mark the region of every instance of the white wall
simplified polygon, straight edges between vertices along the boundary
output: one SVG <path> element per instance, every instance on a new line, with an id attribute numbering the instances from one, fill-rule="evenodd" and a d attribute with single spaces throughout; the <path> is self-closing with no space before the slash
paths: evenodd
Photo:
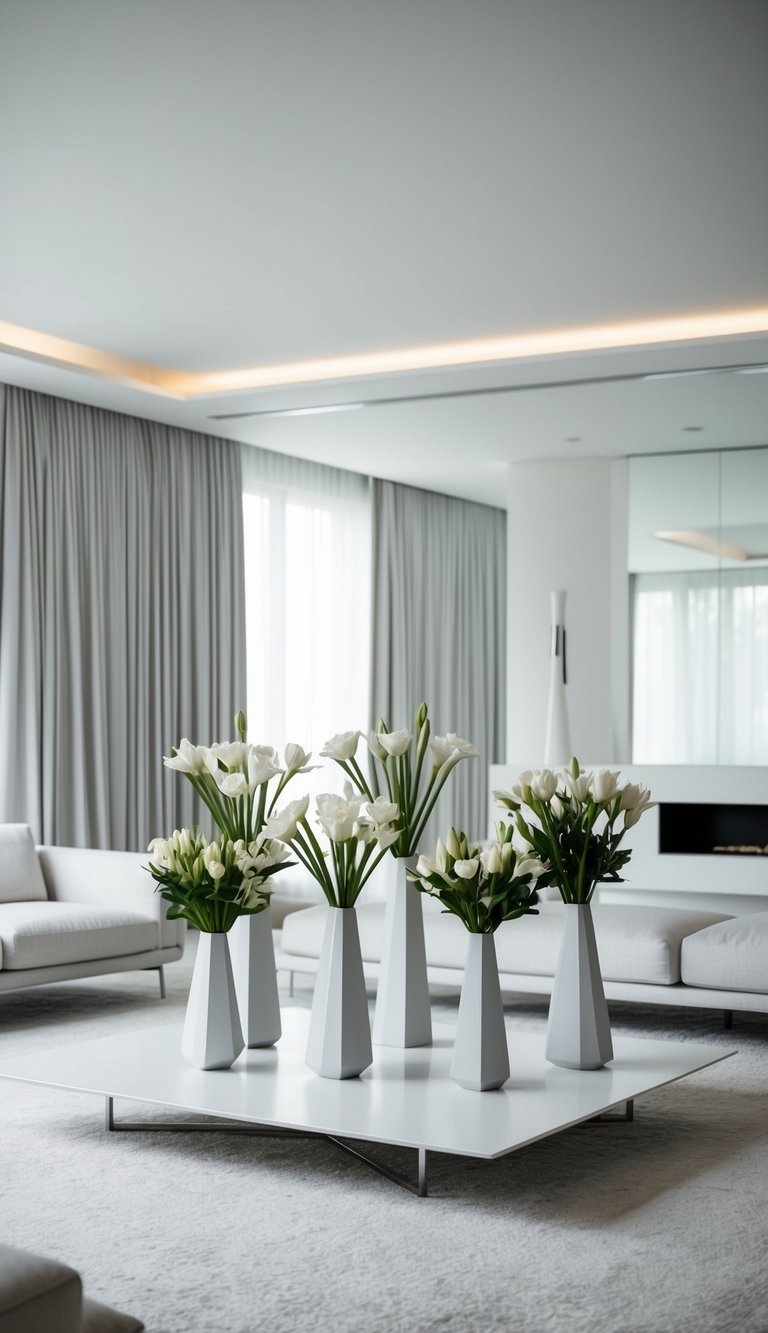
<path id="1" fill-rule="evenodd" d="M 507 668 L 508 760 L 541 764 L 544 744 L 549 666 L 549 591 L 566 589 L 567 697 L 573 749 L 578 756 L 600 756 L 602 761 L 629 759 L 629 609 L 627 559 L 627 460 L 579 459 L 510 465 L 508 520 L 508 661 Z"/>

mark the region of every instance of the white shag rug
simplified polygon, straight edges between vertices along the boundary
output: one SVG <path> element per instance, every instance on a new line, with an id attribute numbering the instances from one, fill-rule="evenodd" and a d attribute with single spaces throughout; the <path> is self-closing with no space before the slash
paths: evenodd
<path id="1" fill-rule="evenodd" d="M 100 1098 L 0 1082 L 2 1169 L 0 1173 L 0 1239 L 61 1258 L 82 1271 L 87 1293 L 143 1318 L 150 1333 L 487 1333 L 767 1333 L 768 1321 L 768 1017 L 737 1015 L 733 1032 L 723 1032 L 719 1013 L 612 1005 L 615 1032 L 738 1047 L 738 1056 L 637 1101 L 635 1123 L 580 1126 L 493 1163 L 431 1155 L 429 1199 L 417 1199 L 367 1170 L 329 1144 L 217 1134 L 105 1135 Z M 63 984 L 0 996 L 0 1054 L 123 1032 L 182 1017 L 192 964 L 194 940 L 183 961 L 167 969 L 169 1000 L 158 1000 L 155 974 L 135 974 Z M 506 1006 L 509 1028 L 544 1032 L 547 1002 L 527 999 Z M 370 1153 L 396 1169 L 412 1172 L 414 1154 L 373 1147 Z M 297 995 L 285 1005 L 311 1003 L 309 980 L 297 977 Z M 454 999 L 436 1002 L 437 1018 L 455 1015 Z"/>

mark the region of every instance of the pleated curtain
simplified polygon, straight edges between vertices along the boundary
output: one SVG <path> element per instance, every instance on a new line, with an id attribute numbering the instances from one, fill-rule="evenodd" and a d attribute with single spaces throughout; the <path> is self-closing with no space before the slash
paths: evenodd
<path id="1" fill-rule="evenodd" d="M 506 513 L 499 509 L 377 479 L 373 488 L 373 533 L 372 722 L 382 716 L 390 729 L 412 726 L 414 712 L 423 699 L 429 706 L 433 729 L 442 734 L 452 731 L 476 744 L 481 758 L 461 762 L 452 774 L 437 805 L 424 845 L 456 824 L 472 838 L 486 837 L 489 826 L 488 765 L 503 760 L 505 737 L 505 661 Z"/>
<path id="2" fill-rule="evenodd" d="M 51 843 L 145 850 L 149 838 L 201 817 L 189 782 L 163 769 L 161 755 L 183 736 L 205 743 L 232 736 L 234 714 L 245 702 L 245 629 L 240 448 L 226 441 L 10 387 L 0 387 L 0 821 L 28 822 L 36 839 Z"/>

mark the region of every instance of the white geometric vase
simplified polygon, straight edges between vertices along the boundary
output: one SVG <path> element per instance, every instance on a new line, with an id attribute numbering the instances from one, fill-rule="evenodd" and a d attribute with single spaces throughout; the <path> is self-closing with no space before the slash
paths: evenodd
<path id="1" fill-rule="evenodd" d="M 465 1088 L 478 1091 L 499 1089 L 510 1075 L 509 1055 L 493 933 L 470 933 L 460 1001 L 454 1050 L 450 1074 L 451 1078 Z"/>
<path id="2" fill-rule="evenodd" d="M 373 1043 L 402 1049 L 432 1044 L 431 1013 L 426 960 L 421 893 L 406 877 L 406 871 L 415 869 L 418 857 L 395 857 L 395 884 L 387 899 L 381 964 L 374 1016 Z"/>
<path id="3" fill-rule="evenodd" d="M 356 913 L 354 908 L 339 909 L 329 905 L 313 999 L 305 1063 L 322 1078 L 347 1079 L 360 1074 L 372 1064 L 371 1032 Z"/>
<path id="4" fill-rule="evenodd" d="M 556 976 L 550 1005 L 545 1055 L 554 1065 L 581 1070 L 597 1070 L 613 1058 L 613 1052 L 610 1023 L 601 975 L 590 903 L 564 905 L 565 926 Z"/>
<path id="5" fill-rule="evenodd" d="M 568 764 L 572 755 L 566 696 L 566 634 L 564 621 L 566 592 L 562 591 L 550 591 L 551 617 L 550 670 L 547 721 L 544 751 L 544 763 L 548 768 Z"/>
<path id="6" fill-rule="evenodd" d="M 266 908 L 258 913 L 239 917 L 230 931 L 230 943 L 233 971 L 241 1022 L 246 1046 L 250 1048 L 268 1047 L 276 1043 L 282 1031 L 271 922 L 270 909 Z"/>
<path id="7" fill-rule="evenodd" d="M 230 957 L 227 934 L 201 932 L 187 1007 L 181 1047 L 182 1055 L 192 1064 L 202 1070 L 228 1069 L 242 1051 L 244 1046 Z"/>

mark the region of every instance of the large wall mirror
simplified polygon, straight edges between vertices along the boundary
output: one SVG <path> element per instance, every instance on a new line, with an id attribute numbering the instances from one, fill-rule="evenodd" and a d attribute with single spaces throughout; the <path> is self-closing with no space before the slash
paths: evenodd
<path id="1" fill-rule="evenodd" d="M 638 457 L 630 460 L 629 497 L 629 557 L 632 639 L 632 760 L 637 763 L 768 765 L 768 452 L 767 448 Z"/>

